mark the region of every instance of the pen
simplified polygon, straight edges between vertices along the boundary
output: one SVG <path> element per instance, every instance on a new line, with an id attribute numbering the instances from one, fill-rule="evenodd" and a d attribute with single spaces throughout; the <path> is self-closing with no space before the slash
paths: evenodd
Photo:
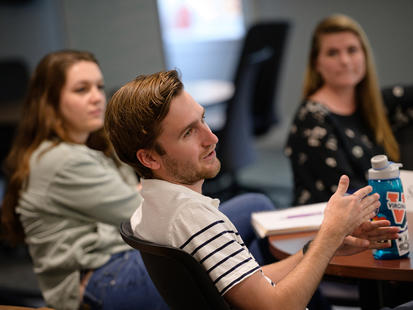
<path id="1" fill-rule="evenodd" d="M 288 219 L 292 218 L 307 217 L 305 216 L 320 215 L 324 213 L 320 211 L 319 211 L 315 212 L 313 212 L 300 214 L 292 215 L 285 217 Z"/>

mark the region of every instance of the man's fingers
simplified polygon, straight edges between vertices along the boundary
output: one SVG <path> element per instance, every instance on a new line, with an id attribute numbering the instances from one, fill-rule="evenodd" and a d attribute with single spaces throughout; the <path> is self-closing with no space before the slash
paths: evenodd
<path id="1" fill-rule="evenodd" d="M 347 192 L 349 185 L 349 180 L 348 176 L 344 175 L 343 174 L 340 178 L 337 189 L 335 193 L 342 196 L 343 195 Z"/>
<path id="2" fill-rule="evenodd" d="M 387 248 L 391 247 L 391 243 L 390 240 L 385 241 L 379 240 L 381 241 L 376 241 L 370 242 L 369 248 L 372 249 L 380 249 Z"/>
<path id="3" fill-rule="evenodd" d="M 357 237 L 379 240 L 393 239 L 398 238 L 398 233 L 400 230 L 400 228 L 396 226 L 389 226 L 390 222 L 386 220 L 382 220 L 378 221 L 368 221 L 364 222 L 354 231 L 353 235 Z"/>
<path id="4" fill-rule="evenodd" d="M 379 195 L 378 194 L 374 194 L 372 195 L 366 196 L 365 198 L 361 200 L 363 212 L 365 214 L 375 213 L 376 209 L 380 207 Z M 375 214 L 373 214 L 370 218 L 374 217 Z"/>
<path id="5" fill-rule="evenodd" d="M 386 220 L 379 220 L 377 221 L 367 221 L 363 222 L 359 228 L 362 231 L 367 233 L 371 231 L 374 231 L 382 227 L 385 227 L 390 226 L 390 221 Z"/>
<path id="6" fill-rule="evenodd" d="M 400 232 L 400 228 L 396 226 L 393 226 L 389 227 L 379 227 L 373 230 L 364 233 L 365 237 L 377 240 L 383 239 L 387 239 L 390 237 L 398 237 L 398 232 Z"/>
<path id="7" fill-rule="evenodd" d="M 379 201 L 379 194 L 375 193 L 375 194 L 365 196 L 365 197 L 361 199 L 361 201 L 364 205 L 368 205 L 373 203 L 377 201 Z"/>
<path id="8" fill-rule="evenodd" d="M 376 220 L 378 221 L 373 221 L 362 223 L 366 226 L 362 226 L 367 230 L 373 230 L 377 228 L 390 226 L 390 224 L 391 224 L 389 220 Z"/>
<path id="9" fill-rule="evenodd" d="M 370 236 L 369 235 L 368 240 L 372 241 L 376 241 L 391 240 L 398 239 L 398 237 L 399 237 L 397 233 L 385 233 L 387 234 L 383 234 L 375 236 Z"/>
<path id="10" fill-rule="evenodd" d="M 368 185 L 360 189 L 353 193 L 353 195 L 357 197 L 361 200 L 367 196 L 368 194 L 372 192 L 372 187 Z"/>
<path id="11" fill-rule="evenodd" d="M 354 247 L 367 248 L 369 247 L 370 243 L 368 240 L 351 236 L 346 236 L 346 238 L 344 240 L 344 244 L 349 245 Z"/>

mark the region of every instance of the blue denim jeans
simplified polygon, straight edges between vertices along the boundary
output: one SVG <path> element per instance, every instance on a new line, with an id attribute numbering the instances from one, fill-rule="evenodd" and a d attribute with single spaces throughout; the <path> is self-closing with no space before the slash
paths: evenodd
<path id="1" fill-rule="evenodd" d="M 139 251 L 135 250 L 131 250 L 112 255 L 111 259 L 104 265 L 94 271 L 86 287 L 83 299 L 83 309 L 88 309 L 95 310 L 99 309 L 110 310 L 128 310 L 132 309 L 153 310 L 158 310 L 169 309 L 152 282 L 147 272 Z"/>

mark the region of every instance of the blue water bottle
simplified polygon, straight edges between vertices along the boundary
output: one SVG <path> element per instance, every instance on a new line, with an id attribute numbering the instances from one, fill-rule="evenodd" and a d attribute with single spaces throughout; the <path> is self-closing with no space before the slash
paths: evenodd
<path id="1" fill-rule="evenodd" d="M 368 182 L 373 188 L 373 192 L 377 192 L 380 196 L 380 206 L 373 220 L 379 220 L 386 219 L 390 221 L 392 226 L 400 226 L 399 238 L 396 240 L 391 240 L 391 247 L 385 249 L 373 250 L 374 259 L 395 259 L 407 257 L 409 253 L 408 228 L 405 198 L 401 181 L 399 175 L 400 175 L 399 168 L 403 164 L 397 163 L 389 162 L 386 155 L 378 155 L 371 158 L 371 167 L 368 172 L 369 178 Z"/>

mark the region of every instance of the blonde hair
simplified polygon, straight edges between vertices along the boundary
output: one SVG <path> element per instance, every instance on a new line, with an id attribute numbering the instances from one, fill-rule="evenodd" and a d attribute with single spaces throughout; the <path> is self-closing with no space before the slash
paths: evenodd
<path id="1" fill-rule="evenodd" d="M 356 87 L 356 99 L 361 109 L 363 118 L 372 130 L 376 141 L 379 145 L 383 146 L 387 154 L 392 160 L 397 161 L 401 158 L 398 144 L 395 138 L 389 123 L 384 106 L 378 82 L 373 56 L 369 42 L 365 33 L 361 26 L 355 21 L 346 15 L 336 14 L 323 19 L 317 26 L 314 31 L 311 42 L 310 53 L 304 79 L 303 92 L 303 98 L 306 99 L 322 87 L 324 82 L 320 74 L 316 69 L 316 64 L 320 49 L 320 45 L 323 35 L 342 32 L 350 32 L 358 37 L 365 55 L 366 69 L 366 73 L 364 77 Z"/>

